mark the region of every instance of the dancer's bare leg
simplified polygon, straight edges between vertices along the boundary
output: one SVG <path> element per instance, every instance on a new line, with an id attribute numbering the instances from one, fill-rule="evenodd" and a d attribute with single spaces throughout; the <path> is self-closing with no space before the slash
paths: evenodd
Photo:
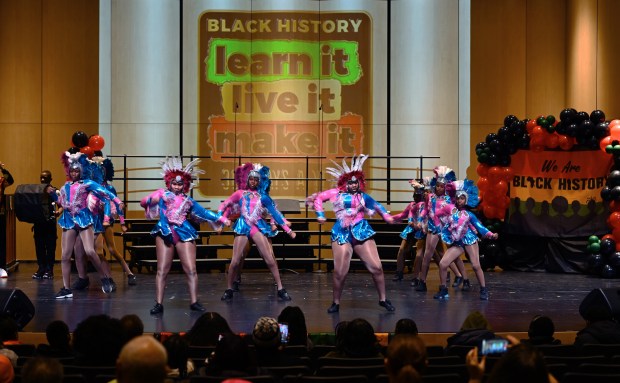
<path id="1" fill-rule="evenodd" d="M 375 242 L 373 239 L 369 239 L 360 243 L 356 243 L 353 247 L 355 252 L 364 263 L 366 267 L 371 274 L 381 302 L 386 300 L 385 281 L 381 262 Z"/>
<path id="2" fill-rule="evenodd" d="M 332 244 L 332 249 L 334 265 L 333 276 L 333 301 L 335 304 L 339 304 L 344 285 L 350 266 L 350 262 L 352 257 L 353 251 L 352 245 L 348 243 L 341 245 L 334 241 Z"/>

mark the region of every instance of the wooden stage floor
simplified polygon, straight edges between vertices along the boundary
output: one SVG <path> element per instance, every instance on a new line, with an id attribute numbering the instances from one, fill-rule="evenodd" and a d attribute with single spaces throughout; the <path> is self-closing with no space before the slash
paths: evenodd
<path id="1" fill-rule="evenodd" d="M 287 302 L 277 301 L 273 279 L 267 270 L 244 272 L 241 290 L 230 304 L 219 300 L 226 286 L 226 275 L 219 272 L 199 274 L 199 298 L 208 311 L 218 312 L 226 318 L 235 332 L 250 332 L 256 319 L 261 316 L 276 317 L 286 305 L 297 305 L 305 312 L 309 332 L 331 332 L 339 321 L 362 317 L 370 321 L 377 332 L 391 332 L 398 319 L 405 317 L 414 318 L 421 333 L 454 333 L 470 311 L 479 310 L 487 316 L 496 332 L 525 332 L 533 315 L 542 314 L 550 316 L 556 324 L 556 331 L 578 331 L 585 324 L 578 312 L 579 304 L 590 291 L 597 288 L 614 288 L 619 286 L 618 281 L 578 274 L 533 273 L 496 270 L 485 273 L 491 296 L 490 301 L 480 301 L 478 293 L 479 287 L 471 270 L 472 292 L 461 292 L 450 288 L 450 299 L 444 302 L 432 299 L 439 283 L 437 269 L 433 266 L 429 272 L 428 293 L 415 292 L 409 283 L 410 275 L 402 282 L 392 282 L 392 271 L 386 271 L 386 285 L 388 297 L 396 307 L 395 313 L 388 313 L 380 306 L 370 275 L 364 271 L 351 272 L 346 282 L 339 314 L 327 314 L 326 310 L 332 301 L 331 273 L 300 273 L 282 272 L 283 284 L 294 300 Z M 0 280 L 0 288 L 7 289 L 19 288 L 28 296 L 36 308 L 36 314 L 23 330 L 27 332 L 44 332 L 47 324 L 54 319 L 61 319 L 68 323 L 71 330 L 83 319 L 93 314 L 106 314 L 117 318 L 130 313 L 139 315 L 144 323 L 146 332 L 172 331 L 187 331 L 201 314 L 190 311 L 184 273 L 176 272 L 169 274 L 164 303 L 165 311 L 162 317 L 152 317 L 148 311 L 154 305 L 155 274 L 137 274 L 138 282 L 137 286 L 129 286 L 118 264 L 112 264 L 114 278 L 118 286 L 117 291 L 107 295 L 102 292 L 96 273 L 90 273 L 91 285 L 88 291 L 74 291 L 74 299 L 56 300 L 53 295 L 61 288 L 60 265 L 56 265 L 56 278 L 52 280 L 34 280 L 30 277 L 35 270 L 36 264 L 22 262 L 6 279 Z"/>

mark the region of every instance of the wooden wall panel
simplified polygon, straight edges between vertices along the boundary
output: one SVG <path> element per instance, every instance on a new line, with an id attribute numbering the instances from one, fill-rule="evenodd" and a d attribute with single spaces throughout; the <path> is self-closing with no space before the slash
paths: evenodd
<path id="1" fill-rule="evenodd" d="M 0 117 L 0 123 L 35 123 L 41 121 L 41 11 L 40 0 L 22 0 L 18 1 L 0 1 Z"/>
<path id="2" fill-rule="evenodd" d="M 540 115 L 547 115 L 551 114 L 559 119 L 559 112 L 566 107 L 566 54 L 566 0 L 526 0 L 526 89 L 526 106 L 525 115 L 519 115 L 518 118 L 535 118 Z"/>
<path id="3" fill-rule="evenodd" d="M 596 90 L 597 82 L 596 63 L 597 41 L 597 0 L 567 0 L 567 53 L 566 57 L 567 63 L 567 81 L 566 100 L 567 106 L 572 107 L 580 111 L 585 111 L 589 112 L 596 108 Z"/>
<path id="4" fill-rule="evenodd" d="M 495 132 L 502 125 L 504 117 L 509 114 L 524 116 L 526 109 L 526 23 L 524 22 L 526 14 L 526 0 L 495 1 L 491 0 L 471 0 L 471 112 L 470 119 L 471 123 L 470 140 L 472 147 L 484 139 L 488 133 Z M 475 171 L 477 163 L 475 150 L 461 155 L 470 155 L 471 166 L 467 169 L 467 177 L 477 178 Z"/>
<path id="5" fill-rule="evenodd" d="M 598 21 L 598 48 L 596 53 L 597 61 L 597 76 L 596 80 L 597 92 L 596 96 L 597 100 L 597 108 L 604 111 L 608 119 L 613 119 L 620 118 L 620 70 L 617 69 L 620 62 L 620 40 L 618 37 L 618 29 L 617 18 L 620 13 L 620 2 L 616 0 L 599 0 L 597 17 Z"/>
<path id="6" fill-rule="evenodd" d="M 43 0 L 43 86 L 42 90 L 43 100 L 43 123 L 98 123 L 99 91 L 99 34 L 99 0 Z"/>

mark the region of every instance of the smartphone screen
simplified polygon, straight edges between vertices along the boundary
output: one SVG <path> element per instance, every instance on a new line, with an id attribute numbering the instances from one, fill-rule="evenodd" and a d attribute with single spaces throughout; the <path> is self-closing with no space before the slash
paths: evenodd
<path id="1" fill-rule="evenodd" d="M 496 354 L 500 354 L 506 352 L 508 345 L 508 341 L 504 339 L 493 339 L 489 340 L 483 340 L 480 351 L 482 355 Z"/>
<path id="2" fill-rule="evenodd" d="M 281 343 L 286 344 L 288 341 L 289 335 L 288 328 L 288 324 L 284 323 L 279 323 L 279 325 L 281 336 Z"/>

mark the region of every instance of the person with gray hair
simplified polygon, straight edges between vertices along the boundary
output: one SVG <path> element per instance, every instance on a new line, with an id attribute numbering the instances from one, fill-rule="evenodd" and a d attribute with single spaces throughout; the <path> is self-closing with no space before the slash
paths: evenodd
<path id="1" fill-rule="evenodd" d="M 162 344 L 152 336 L 147 335 L 143 335 L 134 338 L 125 345 L 122 349 L 116 364 L 116 374 L 118 383 L 163 383 L 167 375 L 167 355 L 166 350 Z"/>

